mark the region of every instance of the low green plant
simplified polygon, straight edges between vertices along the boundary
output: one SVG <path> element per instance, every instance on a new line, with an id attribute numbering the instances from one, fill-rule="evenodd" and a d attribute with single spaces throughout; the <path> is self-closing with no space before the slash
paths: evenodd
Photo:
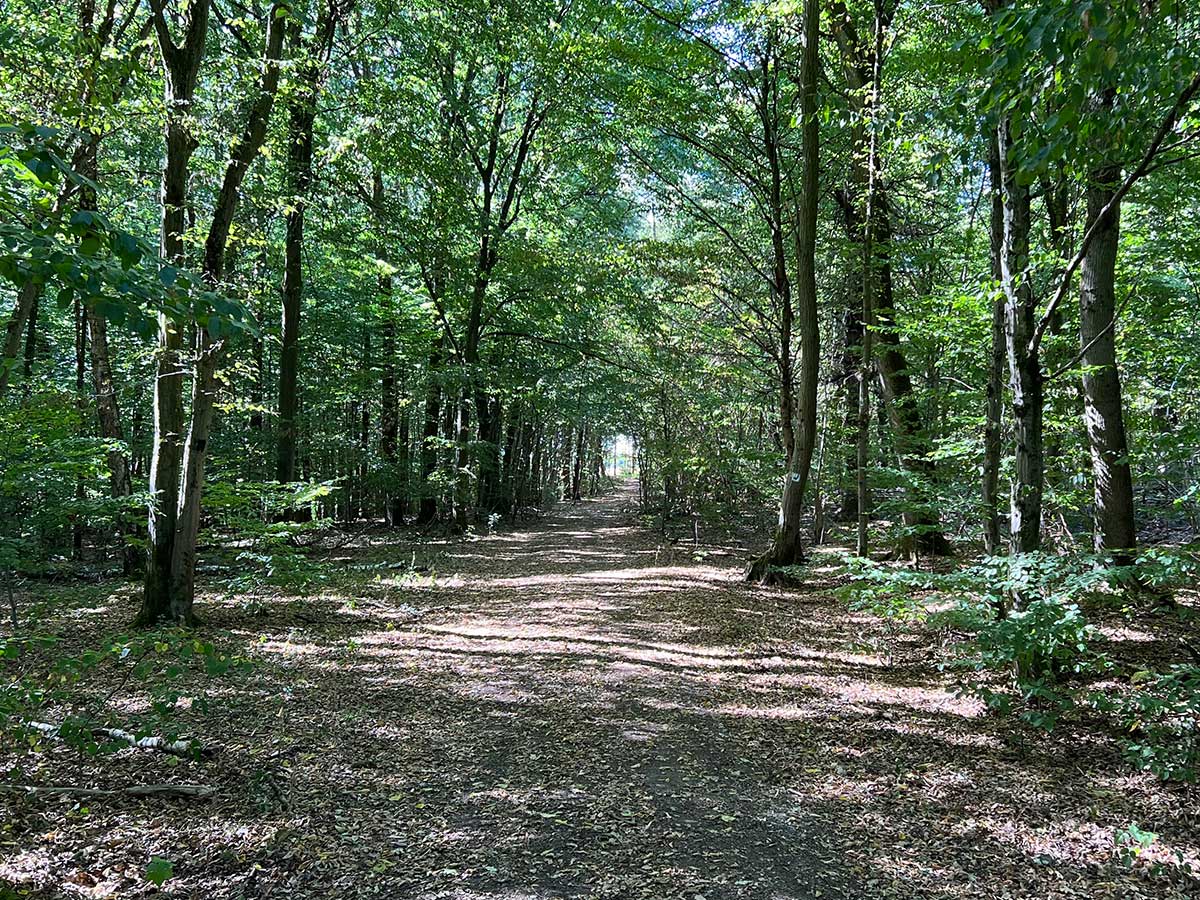
<path id="1" fill-rule="evenodd" d="M 1132 866 L 1141 855 L 1152 847 L 1157 839 L 1157 834 L 1140 828 L 1135 822 L 1126 827 L 1115 830 L 1114 841 L 1118 857 L 1125 866 Z"/>
<path id="2" fill-rule="evenodd" d="M 327 567 L 312 555 L 304 540 L 329 527 L 329 521 L 319 517 L 320 503 L 337 489 L 332 483 L 295 483 L 251 482 L 239 481 L 214 484 L 211 489 L 208 505 L 217 526 L 224 530 L 227 542 L 237 550 L 238 573 L 228 581 L 228 589 L 235 594 L 247 593 L 264 584 L 290 590 L 303 590 L 328 578 Z"/>
<path id="3" fill-rule="evenodd" d="M 1121 733 L 1126 756 L 1137 767 L 1150 772 L 1163 780 L 1194 781 L 1200 768 L 1200 665 L 1174 665 L 1164 672 L 1140 671 L 1130 677 L 1131 692 L 1115 697 L 1098 693 L 1091 698 L 1093 706 L 1114 718 Z"/>
<path id="4" fill-rule="evenodd" d="M 847 555 L 844 559 L 844 563 L 853 580 L 838 591 L 839 596 L 854 610 L 863 610 L 890 620 L 920 620 L 925 618 L 930 593 L 938 593 L 946 588 L 944 576 L 902 567 L 883 566 L 867 558 Z"/>
<path id="5" fill-rule="evenodd" d="M 11 636 L 0 644 L 0 746 L 36 752 L 48 739 L 60 742 L 91 755 L 127 748 L 129 743 L 105 734 L 104 729 L 118 729 L 143 737 L 154 734 L 169 742 L 179 739 L 178 708 L 187 675 L 219 677 L 247 669 L 249 662 L 182 628 L 164 628 L 131 636 L 117 635 L 81 652 L 62 653 L 56 637 L 31 633 Z M 115 720 L 107 699 L 123 688 L 149 695 L 149 709 L 134 722 Z M 191 708 L 204 712 L 208 709 L 206 693 L 202 689 L 189 694 Z"/>

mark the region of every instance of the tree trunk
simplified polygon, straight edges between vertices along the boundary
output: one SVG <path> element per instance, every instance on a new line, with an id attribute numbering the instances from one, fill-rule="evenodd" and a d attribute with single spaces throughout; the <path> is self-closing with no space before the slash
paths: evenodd
<path id="1" fill-rule="evenodd" d="M 1005 353 L 1005 302 L 1003 294 L 997 294 L 992 304 L 990 356 L 988 362 L 988 370 L 984 438 L 984 453 L 981 490 L 984 548 L 988 556 L 1000 555 L 1002 549 L 999 507 L 999 475 L 1002 446 L 1002 424 Z M 1004 245 L 1004 207 L 1001 168 L 997 141 L 993 134 L 989 152 L 989 173 L 991 200 L 990 241 L 992 276 L 997 286 L 1003 281 L 1002 256 Z"/>
<path id="2" fill-rule="evenodd" d="M 841 491 L 837 517 L 844 521 L 856 521 L 858 514 L 858 494 L 852 478 L 857 466 L 857 425 L 859 418 L 859 391 L 857 373 L 863 338 L 861 271 L 851 276 L 851 288 L 842 321 L 844 341 L 839 380 L 839 392 L 842 398 L 843 460 L 843 471 L 840 485 Z"/>
<path id="3" fill-rule="evenodd" d="M 478 417 L 478 439 L 476 447 L 477 475 L 477 498 L 481 520 L 485 519 L 489 513 L 506 513 L 506 509 L 501 490 L 501 408 L 498 400 L 481 391 L 477 391 L 474 398 L 476 413 Z"/>
<path id="4" fill-rule="evenodd" d="M 391 276 L 381 276 L 379 282 L 380 295 L 384 303 L 384 319 L 382 327 L 381 430 L 380 449 L 387 471 L 385 482 L 385 518 L 387 525 L 395 527 L 404 523 L 404 500 L 403 489 L 397 468 L 397 454 L 399 419 L 396 361 L 397 350 L 395 324 L 391 307 Z"/>
<path id="5" fill-rule="evenodd" d="M 147 624 L 166 618 L 184 622 L 193 622 L 195 566 L 205 467 L 217 391 L 217 371 L 224 345 L 210 325 L 196 330 L 191 416 L 184 442 L 181 359 L 182 339 L 179 326 L 162 317 L 160 321 L 160 355 L 155 397 L 155 435 L 151 482 L 157 498 L 150 515 L 151 554 L 148 560 L 146 586 L 138 621 Z M 186 36 L 183 45 L 175 45 L 161 0 L 151 0 L 152 17 L 168 75 L 167 163 L 163 178 L 163 258 L 178 266 L 184 262 L 183 228 L 186 223 L 186 196 L 188 160 L 197 143 L 188 130 L 191 103 L 206 38 L 210 0 L 194 0 L 188 11 Z M 209 289 L 219 290 L 223 283 L 225 254 L 244 176 L 263 143 L 279 77 L 284 25 L 281 2 L 274 3 L 267 14 L 268 24 L 262 74 L 243 132 L 232 144 L 205 245 L 202 275 Z"/>
<path id="6" fill-rule="evenodd" d="M 454 505 L 455 527 L 460 532 L 465 532 L 469 526 L 472 497 L 471 485 L 470 456 L 471 402 L 468 388 L 464 387 L 458 398 L 458 418 L 454 489 Z"/>
<path id="7" fill-rule="evenodd" d="M 42 289 L 42 285 L 27 281 L 18 291 L 16 303 L 7 326 L 2 359 L 0 359 L 0 400 L 7 390 L 12 370 L 16 367 L 16 361 L 21 349 L 27 323 L 36 321 L 37 301 Z M 25 367 L 27 371 L 30 367 L 29 351 L 32 346 L 31 342 L 26 345 Z"/>
<path id="8" fill-rule="evenodd" d="M 368 399 L 364 399 L 360 402 L 358 427 L 359 435 L 359 452 L 356 476 L 357 490 L 357 517 L 362 518 L 370 517 L 368 476 L 370 451 L 371 405 Z M 366 385 L 372 367 L 371 354 L 370 328 L 365 328 L 363 336 L 363 354 L 361 362 L 362 383 Z"/>
<path id="9" fill-rule="evenodd" d="M 406 514 L 408 440 L 405 433 L 403 452 L 405 471 L 400 472 L 398 463 L 399 401 L 397 386 L 397 360 L 396 327 L 391 274 L 380 274 L 378 281 L 378 289 L 383 310 L 382 333 L 381 424 L 380 451 L 386 467 L 384 511 L 386 524 L 393 527 L 403 524 Z M 376 169 L 373 179 L 373 205 L 377 216 L 378 227 L 382 227 L 383 185 L 381 174 Z"/>
<path id="10" fill-rule="evenodd" d="M 147 625 L 172 615 L 172 570 L 178 522 L 184 439 L 182 325 L 160 312 L 157 361 L 154 384 L 153 414 L 154 432 L 150 476 L 151 500 L 146 531 L 149 545 L 143 599 L 137 622 Z M 198 143 L 190 131 L 191 108 L 204 49 L 210 0 L 196 0 L 188 9 L 185 40 L 178 46 L 170 36 L 168 22 L 161 0 L 151 6 L 164 70 L 166 120 L 165 131 L 165 157 L 161 186 L 161 209 L 160 255 L 168 265 L 180 267 L 185 263 L 184 233 L 186 228 L 187 195 L 189 160 Z"/>
<path id="11" fill-rule="evenodd" d="M 888 418 L 901 464 L 910 477 L 908 508 L 904 514 L 904 521 L 911 534 L 911 548 L 928 555 L 949 555 L 951 548 L 940 525 L 935 497 L 931 493 L 936 481 L 936 465 L 930 458 L 932 443 L 916 399 L 906 359 L 901 351 L 893 302 L 894 291 L 890 255 L 891 237 L 890 214 L 886 197 L 881 191 L 878 197 L 875 230 L 876 257 L 878 270 L 878 303 L 875 318 L 878 331 L 879 351 L 875 354 Z"/>
<path id="12" fill-rule="evenodd" d="M 1006 350 L 1009 367 L 1016 452 L 1010 511 L 1010 539 L 1012 551 L 1018 555 L 1041 550 L 1041 517 L 1044 480 L 1043 459 L 1043 378 L 1036 347 L 1032 343 L 1036 325 L 1036 301 L 1033 293 L 1029 268 L 1030 191 L 1017 177 L 1017 161 L 1011 137 L 1011 123 L 1006 119 L 999 125 L 998 146 L 1002 176 L 1004 241 L 1001 257 L 1001 281 L 1005 297 Z"/>
<path id="13" fill-rule="evenodd" d="M 77 293 L 74 300 L 73 319 L 75 338 L 75 402 L 79 417 L 77 424 L 81 437 L 87 433 L 84 423 L 86 418 L 84 414 L 86 405 L 85 394 L 87 349 L 85 316 L 83 306 Z M 76 486 L 75 497 L 78 509 L 72 514 L 72 559 L 81 562 L 83 555 L 84 520 L 81 513 L 86 499 L 86 488 L 82 471 L 76 475 Z"/>
<path id="14" fill-rule="evenodd" d="M 442 360 L 443 336 L 439 334 L 435 340 L 429 357 L 420 456 L 420 498 L 416 524 L 421 525 L 433 522 L 437 517 L 437 490 L 434 484 L 439 455 L 437 445 L 441 415 L 441 391 L 438 378 Z"/>
<path id="15" fill-rule="evenodd" d="M 815 444 L 819 355 L 819 336 L 815 266 L 816 233 L 819 195 L 819 122 L 817 116 L 817 84 L 819 72 L 820 7 L 817 0 L 804 0 L 804 45 L 801 68 L 801 95 L 800 112 L 803 144 L 801 194 L 796 213 L 795 242 L 796 268 L 795 299 L 797 308 L 801 359 L 796 415 L 797 419 L 795 446 L 790 454 L 780 507 L 779 523 L 771 547 L 748 567 L 746 580 L 769 583 L 779 580 L 776 569 L 803 561 L 801 518 Z M 790 356 L 789 341 L 783 345 Z"/>
<path id="16" fill-rule="evenodd" d="M 96 408 L 100 434 L 106 440 L 124 445 L 125 441 L 111 365 L 105 320 L 89 307 L 87 313 Z M 110 476 L 110 494 L 116 500 L 132 496 L 132 481 L 128 452 L 122 447 L 114 447 L 108 451 L 107 458 Z M 118 520 L 117 532 L 122 545 L 122 564 L 124 573 L 129 576 L 136 571 L 142 561 L 140 551 L 125 540 L 132 530 Z"/>
<path id="17" fill-rule="evenodd" d="M 571 500 L 575 502 L 582 500 L 581 484 L 583 467 L 583 451 L 585 439 L 586 426 L 582 425 L 576 429 L 576 439 L 574 451 L 574 459 L 571 480 Z"/>
<path id="18" fill-rule="evenodd" d="M 1115 347 L 1115 275 L 1119 238 L 1119 204 L 1102 219 L 1081 263 L 1080 330 L 1083 372 L 1084 419 L 1091 451 L 1094 486 L 1094 539 L 1096 551 L 1111 553 L 1120 565 L 1132 564 L 1136 538 L 1132 479 L 1122 407 L 1122 392 Z M 1092 173 L 1087 193 L 1087 229 L 1091 228 L 1113 197 L 1121 175 L 1119 167 L 1106 167 Z"/>
<path id="19" fill-rule="evenodd" d="M 87 332 L 89 339 L 94 397 L 100 436 L 114 445 L 125 444 L 112 370 L 105 319 L 90 306 L 85 309 Z M 79 208 L 85 211 L 98 211 L 98 199 L 93 185 L 99 180 L 99 137 L 89 132 L 84 138 L 76 157 L 78 173 L 86 180 L 80 185 Z M 132 495 L 132 484 L 128 454 L 122 446 L 114 446 L 106 453 L 110 476 L 110 496 L 119 501 Z M 140 551 L 127 540 L 132 531 L 122 519 L 122 514 L 118 512 L 116 530 L 121 547 L 122 568 L 125 575 L 132 575 L 143 562 Z M 86 3 L 81 11 L 81 24 L 85 32 L 91 30 L 94 7 Z"/>
<path id="20" fill-rule="evenodd" d="M 278 407 L 279 411 L 276 468 L 276 480 L 280 482 L 295 481 L 297 430 L 300 320 L 303 295 L 303 249 L 306 205 L 312 172 L 314 108 L 302 99 L 289 105 L 287 181 L 290 204 L 286 219 L 285 266 L 282 293 L 281 342 Z"/>

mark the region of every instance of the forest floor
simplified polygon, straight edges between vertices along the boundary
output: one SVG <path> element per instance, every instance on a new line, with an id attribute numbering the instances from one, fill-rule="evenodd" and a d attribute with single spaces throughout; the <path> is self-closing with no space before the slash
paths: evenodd
<path id="1" fill-rule="evenodd" d="M 15 762 L 25 782 L 102 786 L 171 782 L 203 783 L 216 789 L 211 801 L 0 796 L 0 895 L 47 897 L 344 898 L 369 897 L 470 900 L 700 898 L 1180 898 L 1200 896 L 1200 805 L 1194 788 L 1163 785 L 1123 764 L 1112 742 L 1070 733 L 1047 736 L 990 715 L 936 668 L 929 635 L 902 631 L 866 614 L 851 613 L 826 592 L 752 589 L 740 583 L 740 559 L 669 546 L 637 521 L 628 487 L 608 497 L 561 508 L 536 525 L 468 540 L 430 542 L 374 532 L 335 551 L 342 578 L 306 597 L 264 600 L 209 590 L 199 604 L 209 634 L 253 659 L 253 668 L 209 684 L 212 710 L 188 713 L 187 729 L 216 754 L 199 762 L 132 750 L 86 760 L 67 748 L 48 748 L 35 763 Z M 109 584 L 59 614 L 65 643 L 128 623 L 133 589 Z M 1133 862 L 1118 852 L 1117 835 L 1132 825 L 1159 835 Z M 172 877 L 157 889 L 144 876 L 152 856 L 172 861 Z M 136 688 L 104 698 L 115 709 L 137 710 Z M 414 577 L 393 565 L 417 558 L 430 571 Z"/>

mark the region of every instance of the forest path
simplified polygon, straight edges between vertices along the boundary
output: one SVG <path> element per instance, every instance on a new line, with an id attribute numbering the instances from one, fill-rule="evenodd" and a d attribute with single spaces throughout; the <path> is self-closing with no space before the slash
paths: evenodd
<path id="1" fill-rule="evenodd" d="M 560 507 L 537 525 L 463 540 L 370 528 L 328 553 L 325 580 L 300 597 L 211 583 L 200 607 L 211 639 L 253 658 L 251 670 L 217 680 L 200 675 L 182 691 L 212 700 L 182 710 L 179 726 L 216 752 L 208 761 L 126 751 L 87 762 L 61 747 L 46 755 L 47 781 L 112 787 L 182 780 L 212 785 L 212 803 L 151 800 L 95 803 L 85 815 L 67 811 L 75 801 L 29 802 L 12 817 L 14 841 L 0 827 L 0 878 L 38 887 L 35 897 L 160 897 L 142 874 L 152 856 L 174 861 L 167 896 L 208 900 L 366 898 L 409 900 L 829 900 L 913 898 L 960 900 L 1195 898 L 1200 884 L 1181 875 L 1172 853 L 1200 861 L 1196 810 L 1185 791 L 1158 787 L 1122 764 L 1113 745 L 1059 728 L 1051 737 L 988 715 L 937 669 L 936 629 L 894 625 L 848 608 L 829 594 L 834 572 L 814 563 L 808 589 L 777 591 L 742 584 L 740 558 L 665 546 L 637 517 L 633 487 L 627 484 L 609 497 Z M 113 629 L 126 624 L 132 604 L 119 591 L 63 617 L 80 647 L 96 632 L 98 615 Z M 1123 861 L 1113 842 L 1132 822 L 1159 834 L 1152 865 Z M 126 711 L 145 701 L 135 693 L 113 702 Z"/>
<path id="2" fill-rule="evenodd" d="M 536 526 L 463 540 L 410 544 L 386 536 L 373 546 L 346 551 L 346 566 L 376 565 L 369 584 L 356 573 L 347 582 L 359 595 L 310 597 L 301 608 L 330 613 L 282 639 L 259 641 L 261 696 L 246 707 L 255 722 L 276 702 L 292 748 L 280 828 L 257 850 L 273 893 L 294 897 L 412 897 L 421 900 L 641 900 L 810 900 L 814 898 L 1120 898 L 1189 896 L 1187 888 L 1166 880 L 1148 882 L 1113 858 L 1114 834 L 1130 822 L 1155 822 L 1178 839 L 1190 834 L 1183 800 L 1136 792 L 1110 749 L 1032 733 L 1011 720 L 991 718 L 937 669 L 930 635 L 849 610 L 830 595 L 827 573 L 815 564 L 812 590 L 776 591 L 744 585 L 740 559 L 669 548 L 637 519 L 633 484 L 609 496 L 559 508 Z M 432 565 L 434 576 L 415 579 L 392 574 L 415 553 Z"/>
<path id="3" fill-rule="evenodd" d="M 374 604 L 379 629 L 357 635 L 335 678 L 342 686 L 317 702 L 343 739 L 309 763 L 335 829 L 346 832 L 327 849 L 335 889 L 356 892 L 348 871 L 372 870 L 391 891 L 405 884 L 419 897 L 504 898 L 793 898 L 862 896 L 843 859 L 829 810 L 787 788 L 788 775 L 816 748 L 804 723 L 807 688 L 792 683 L 810 669 L 835 680 L 844 667 L 868 666 L 860 657 L 826 651 L 819 632 L 807 652 L 774 652 L 764 611 L 778 607 L 779 595 L 748 592 L 733 569 L 697 564 L 686 551 L 671 551 L 634 519 L 635 485 L 626 485 L 610 496 L 561 508 L 533 528 L 446 545 L 433 584 L 398 591 L 402 606 Z M 325 694 L 330 685 L 323 679 L 305 686 Z"/>

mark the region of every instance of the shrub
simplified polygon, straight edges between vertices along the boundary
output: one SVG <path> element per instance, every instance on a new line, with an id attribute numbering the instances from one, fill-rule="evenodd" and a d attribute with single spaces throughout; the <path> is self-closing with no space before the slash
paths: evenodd
<path id="1" fill-rule="evenodd" d="M 1165 780 L 1193 781 L 1200 766 L 1200 665 L 1174 665 L 1164 672 L 1140 671 L 1131 676 L 1130 681 L 1136 688 L 1132 693 L 1116 698 L 1094 694 L 1092 701 L 1095 707 L 1114 716 L 1122 733 L 1126 755 L 1138 768 L 1149 771 Z"/>

